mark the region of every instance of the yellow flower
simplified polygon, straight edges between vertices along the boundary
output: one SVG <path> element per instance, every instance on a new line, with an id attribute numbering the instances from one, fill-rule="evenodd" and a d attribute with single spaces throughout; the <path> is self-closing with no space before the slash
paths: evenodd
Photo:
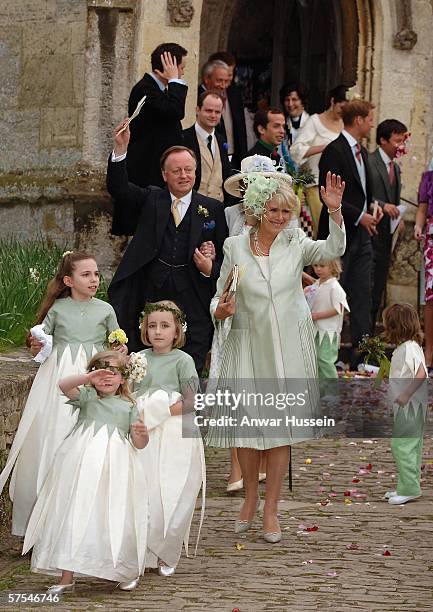
<path id="1" fill-rule="evenodd" d="M 126 334 L 123 330 L 119 328 L 111 332 L 108 337 L 108 342 L 110 345 L 113 344 L 119 344 L 123 345 L 127 343 L 128 341 Z"/>

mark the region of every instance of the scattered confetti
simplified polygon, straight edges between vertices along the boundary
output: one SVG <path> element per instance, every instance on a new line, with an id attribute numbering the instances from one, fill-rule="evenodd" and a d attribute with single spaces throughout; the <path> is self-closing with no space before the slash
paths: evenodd
<path id="1" fill-rule="evenodd" d="M 315 561 L 311 560 L 306 560 L 308 561 L 304 561 L 301 563 L 305 565 L 310 564 L 311 564 Z"/>
<path id="2" fill-rule="evenodd" d="M 349 498 L 345 498 L 347 499 L 344 499 L 344 503 L 348 505 L 353 503 L 352 502 Z"/>
<path id="3" fill-rule="evenodd" d="M 305 460 L 305 464 L 310 464 L 312 463 L 312 459 L 310 458 L 306 458 Z"/>
<path id="4" fill-rule="evenodd" d="M 349 550 L 359 550 L 359 545 L 355 543 L 350 543 L 352 544 L 349 544 L 345 547 Z"/>
<path id="5" fill-rule="evenodd" d="M 337 576 L 337 572 L 335 571 L 329 571 L 331 572 L 327 572 L 327 576 L 331 577 L 335 577 Z"/>
<path id="6" fill-rule="evenodd" d="M 235 546 L 238 551 L 245 549 L 245 545 L 240 543 L 236 543 Z"/>

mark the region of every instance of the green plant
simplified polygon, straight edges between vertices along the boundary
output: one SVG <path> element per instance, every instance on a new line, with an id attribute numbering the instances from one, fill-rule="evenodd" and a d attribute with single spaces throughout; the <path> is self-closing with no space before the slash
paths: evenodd
<path id="1" fill-rule="evenodd" d="M 364 360 L 366 364 L 373 362 L 379 366 L 379 371 L 376 377 L 375 387 L 379 387 L 381 382 L 385 377 L 389 377 L 390 366 L 390 362 L 386 354 L 386 343 L 378 336 L 371 337 L 368 335 L 364 335 L 358 347 L 358 351 L 364 356 Z"/>
<path id="2" fill-rule="evenodd" d="M 45 239 L 41 238 L 25 242 L 21 242 L 15 239 L 0 239 L 0 351 L 4 351 L 24 344 L 27 332 L 33 324 L 40 304 L 45 294 L 47 283 L 54 276 L 65 248 Z M 97 295 L 101 299 L 107 300 L 107 286 L 103 278 Z"/>

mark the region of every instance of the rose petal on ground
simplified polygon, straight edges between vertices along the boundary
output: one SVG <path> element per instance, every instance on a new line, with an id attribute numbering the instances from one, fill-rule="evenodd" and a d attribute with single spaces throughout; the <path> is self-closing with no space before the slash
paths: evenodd
<path id="1" fill-rule="evenodd" d="M 303 531 L 306 530 L 306 525 L 305 525 L 302 523 L 298 525 L 298 529 Z"/>
<path id="2" fill-rule="evenodd" d="M 385 550 L 383 553 L 383 556 L 391 556 L 391 552 L 390 554 L 389 550 Z"/>
<path id="3" fill-rule="evenodd" d="M 327 572 L 327 576 L 331 577 L 335 577 L 337 576 L 337 572 L 335 571 L 329 571 L 331 572 Z"/>
<path id="4" fill-rule="evenodd" d="M 358 550 L 360 548 L 358 544 L 354 543 L 353 543 L 346 545 L 346 549 L 351 550 Z"/>
<path id="5" fill-rule="evenodd" d="M 363 444 L 373 444 L 373 440 L 363 440 Z"/>
<path id="6" fill-rule="evenodd" d="M 347 491 L 344 491 L 344 496 L 349 497 L 351 494 L 349 490 L 345 490 Z"/>
<path id="7" fill-rule="evenodd" d="M 245 549 L 245 545 L 238 542 L 235 545 L 236 549 L 239 551 Z"/>
<path id="8" fill-rule="evenodd" d="M 368 463 L 366 467 L 366 469 L 370 471 L 371 469 L 372 471 L 373 465 L 370 463 Z"/>
<path id="9" fill-rule="evenodd" d="M 365 475 L 369 474 L 369 470 L 361 468 L 358 473 L 360 475 Z"/>
<path id="10" fill-rule="evenodd" d="M 313 532 L 318 530 L 319 528 L 318 526 L 314 525 L 315 526 L 307 527 L 306 530 L 308 532 Z"/>
<path id="11" fill-rule="evenodd" d="M 345 498 L 344 501 L 345 504 L 352 504 L 352 502 L 349 498 Z"/>
<path id="12" fill-rule="evenodd" d="M 360 481 L 361 480 L 357 478 L 353 478 L 352 481 L 352 483 L 359 483 Z"/>
<path id="13" fill-rule="evenodd" d="M 310 464 L 312 463 L 312 459 L 310 458 L 306 458 L 305 460 L 305 464 Z"/>
<path id="14" fill-rule="evenodd" d="M 331 497 L 337 497 L 338 495 L 338 494 L 334 492 L 330 492 L 329 495 Z"/>

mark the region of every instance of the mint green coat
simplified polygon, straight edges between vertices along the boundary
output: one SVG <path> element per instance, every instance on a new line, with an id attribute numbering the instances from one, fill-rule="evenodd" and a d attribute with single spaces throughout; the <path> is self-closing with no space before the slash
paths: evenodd
<path id="1" fill-rule="evenodd" d="M 266 279 L 256 258 L 252 253 L 248 234 L 226 238 L 224 245 L 224 257 L 216 294 L 212 300 L 210 309 L 213 316 L 230 271 L 236 263 L 240 269 L 240 279 L 236 294 L 236 311 L 231 321 L 231 328 L 224 343 L 218 386 L 240 393 L 247 388 L 249 391 L 267 389 L 276 392 L 280 390 L 287 392 L 302 389 L 307 391 L 308 400 L 304 406 L 291 410 L 309 418 L 316 411 L 318 401 L 315 332 L 310 311 L 304 296 L 302 285 L 302 272 L 304 267 L 325 260 L 331 260 L 343 255 L 345 248 L 345 231 L 330 219 L 330 233 L 327 240 L 310 240 L 300 228 L 283 230 L 277 237 L 271 247 L 269 257 L 270 277 Z M 264 449 L 310 438 L 311 432 L 280 432 L 270 440 L 259 432 L 253 445 L 253 440 L 239 439 L 239 431 L 230 433 L 219 427 L 209 427 L 208 444 L 225 447 L 242 446 Z M 228 414 L 226 407 L 212 409 L 212 417 Z M 264 407 L 247 407 L 254 416 L 262 416 Z M 285 379 L 297 379 L 289 384 L 281 382 L 281 367 L 276 366 L 278 361 L 282 364 Z M 215 322 L 216 334 L 230 323 Z M 275 334 L 279 335 L 279 343 L 275 343 Z M 272 309 L 275 315 L 273 326 L 271 314 Z"/>

